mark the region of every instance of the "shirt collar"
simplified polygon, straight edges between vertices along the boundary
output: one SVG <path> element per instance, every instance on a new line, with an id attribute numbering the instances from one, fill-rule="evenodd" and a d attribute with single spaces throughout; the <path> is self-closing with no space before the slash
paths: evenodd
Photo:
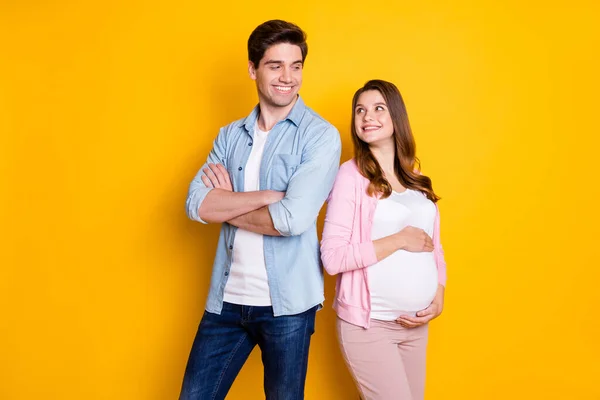
<path id="1" fill-rule="evenodd" d="M 293 107 L 284 120 L 289 120 L 297 126 L 299 126 L 301 119 L 307 107 L 299 94 L 297 100 Z M 243 121 L 241 126 L 244 126 L 248 133 L 254 130 L 259 115 L 260 109 L 258 104 L 247 117 Z"/>

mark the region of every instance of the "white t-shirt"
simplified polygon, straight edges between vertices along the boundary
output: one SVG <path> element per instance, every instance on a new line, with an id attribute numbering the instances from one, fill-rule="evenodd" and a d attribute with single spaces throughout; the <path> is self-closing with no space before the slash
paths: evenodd
<path id="1" fill-rule="evenodd" d="M 427 308 L 435 296 L 438 283 L 438 274 L 433 252 L 411 252 L 403 250 L 398 250 L 386 258 L 367 268 L 371 301 L 371 319 L 390 321 L 394 320 L 404 313 L 412 313 Z M 403 192 L 393 192 L 388 198 L 378 200 L 374 216 L 371 239 L 376 240 L 398 232 L 407 226 L 413 226 L 423 230 L 432 237 L 436 212 L 435 205 L 422 192 L 408 189 Z"/>
<path id="2" fill-rule="evenodd" d="M 259 306 L 271 306 L 271 301 L 264 256 L 263 235 L 237 228 L 233 246 L 233 260 L 224 293 L 224 301 L 235 304 Z M 245 169 L 244 180 L 244 191 L 260 191 L 259 182 L 260 166 L 267 137 L 269 132 L 264 132 L 255 126 L 252 148 Z"/>

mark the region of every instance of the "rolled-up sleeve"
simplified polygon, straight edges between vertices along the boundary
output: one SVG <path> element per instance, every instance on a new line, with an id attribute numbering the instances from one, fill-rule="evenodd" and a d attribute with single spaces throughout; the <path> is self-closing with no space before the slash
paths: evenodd
<path id="1" fill-rule="evenodd" d="M 190 184 L 186 204 L 186 213 L 190 219 L 206 224 L 207 222 L 201 219 L 199 215 L 199 209 L 206 196 L 213 189 L 206 186 L 201 179 L 203 174 L 202 170 L 210 163 L 222 163 L 226 168 L 226 150 L 227 146 L 225 130 L 222 127 L 213 143 L 213 147 L 205 163 L 199 170 Z"/>
<path id="2" fill-rule="evenodd" d="M 328 196 L 338 171 L 341 152 L 341 143 L 338 130 L 331 126 L 323 129 L 322 133 L 317 135 L 308 142 L 302 153 L 301 162 L 289 181 L 285 196 L 281 201 L 269 205 L 268 209 L 273 221 L 274 228 L 283 236 L 293 236 L 302 234 L 314 223 L 323 204 Z"/>

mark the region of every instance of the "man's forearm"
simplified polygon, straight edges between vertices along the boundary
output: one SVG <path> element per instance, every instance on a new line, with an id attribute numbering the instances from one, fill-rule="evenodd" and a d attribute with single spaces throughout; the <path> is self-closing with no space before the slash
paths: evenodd
<path id="1" fill-rule="evenodd" d="M 205 221 L 211 223 L 221 223 L 235 218 L 261 208 L 271 203 L 268 191 L 238 192 L 233 192 L 221 189 L 213 189 L 207 194 L 198 211 L 200 218 Z"/>
<path id="2" fill-rule="evenodd" d="M 264 206 L 258 209 L 236 217 L 229 220 L 227 222 L 232 225 L 245 230 L 265 235 L 274 236 L 281 236 L 279 232 L 274 227 L 272 219 L 267 207 Z"/>

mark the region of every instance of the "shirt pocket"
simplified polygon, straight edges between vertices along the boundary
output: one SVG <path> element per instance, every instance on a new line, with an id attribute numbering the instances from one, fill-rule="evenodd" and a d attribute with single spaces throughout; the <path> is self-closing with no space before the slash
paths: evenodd
<path id="1" fill-rule="evenodd" d="M 301 162 L 301 154 L 275 154 L 272 162 L 270 178 L 270 186 L 271 190 L 280 191 L 286 191 L 288 186 L 289 181 Z"/>

